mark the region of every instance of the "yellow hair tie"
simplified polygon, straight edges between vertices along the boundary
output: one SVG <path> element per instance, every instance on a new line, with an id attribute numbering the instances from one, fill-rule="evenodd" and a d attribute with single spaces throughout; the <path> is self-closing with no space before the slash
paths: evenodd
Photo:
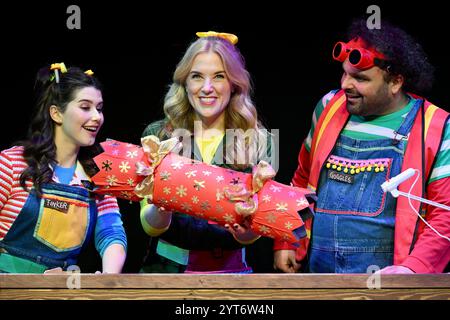
<path id="1" fill-rule="evenodd" d="M 64 63 L 62 62 L 60 63 L 55 63 L 51 64 L 50 70 L 61 70 L 62 73 L 66 73 L 67 71 L 67 69 Z"/>
<path id="2" fill-rule="evenodd" d="M 62 74 L 67 72 L 67 69 L 64 63 L 62 62 L 60 63 L 55 63 L 51 64 L 50 70 L 53 70 L 54 72 L 54 78 L 56 79 L 56 83 L 59 83 L 59 74 L 58 70 L 60 70 Z M 51 80 L 53 80 L 53 77 L 51 77 Z"/>
<path id="3" fill-rule="evenodd" d="M 238 38 L 236 35 L 229 33 L 220 33 L 213 31 L 209 31 L 207 32 L 197 32 L 196 34 L 199 38 L 206 37 L 219 37 L 224 39 L 228 41 L 234 45 L 238 42 Z"/>
<path id="4" fill-rule="evenodd" d="M 88 71 L 87 69 L 84 73 L 88 75 L 88 76 L 92 76 L 94 73 L 90 68 Z"/>

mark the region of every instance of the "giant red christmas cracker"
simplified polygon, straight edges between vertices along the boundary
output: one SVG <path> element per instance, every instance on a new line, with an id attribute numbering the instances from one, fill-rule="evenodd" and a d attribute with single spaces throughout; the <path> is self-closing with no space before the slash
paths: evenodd
<path id="1" fill-rule="evenodd" d="M 244 173 L 207 164 L 171 152 L 178 145 L 178 140 L 174 138 L 160 142 L 156 136 L 149 136 L 142 139 L 142 147 L 127 143 L 111 140 L 100 143 L 105 151 L 93 159 L 100 171 L 91 178 L 96 187 L 95 193 L 114 195 L 119 198 L 138 201 L 146 197 L 153 203 L 171 211 L 184 213 L 217 222 L 222 225 L 237 223 L 241 224 L 247 219 L 252 230 L 260 235 L 295 243 L 306 235 L 301 213 L 304 218 L 310 215 L 309 201 L 312 195 L 309 190 L 281 184 L 270 179 L 276 174 L 266 162 L 261 162 L 253 168 L 253 174 Z"/>

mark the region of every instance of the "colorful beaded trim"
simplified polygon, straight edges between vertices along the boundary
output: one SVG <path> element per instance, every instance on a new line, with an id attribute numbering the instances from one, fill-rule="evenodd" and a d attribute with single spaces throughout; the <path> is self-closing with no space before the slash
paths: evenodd
<path id="1" fill-rule="evenodd" d="M 370 172 L 373 170 L 375 172 L 382 172 L 387 169 L 390 163 L 391 159 L 382 158 L 378 159 L 358 160 L 351 160 L 331 155 L 327 161 L 326 168 L 335 170 L 341 172 L 353 174 L 358 174 L 358 173 L 367 171 Z"/>

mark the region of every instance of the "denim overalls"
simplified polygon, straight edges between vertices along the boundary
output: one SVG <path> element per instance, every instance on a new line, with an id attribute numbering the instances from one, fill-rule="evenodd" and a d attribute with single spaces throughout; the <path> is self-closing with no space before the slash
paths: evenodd
<path id="1" fill-rule="evenodd" d="M 76 264 L 78 256 L 85 242 L 87 243 L 94 230 L 97 217 L 97 208 L 95 200 L 89 196 L 89 191 L 81 187 L 55 183 L 43 184 L 42 191 L 42 198 L 37 197 L 35 190 L 31 190 L 24 206 L 9 230 L 4 239 L 0 241 L 0 248 L 9 255 L 15 257 L 31 261 L 31 265 L 42 265 L 44 270 L 59 267 L 64 269 L 71 265 Z M 0 270 L 6 272 L 35 273 L 37 269 L 24 266 L 20 270 Z"/>
<path id="2" fill-rule="evenodd" d="M 397 139 L 359 140 L 340 135 L 326 165 L 322 168 L 318 192 L 318 199 L 312 227 L 311 244 L 309 263 L 309 271 L 315 273 L 367 273 L 369 266 L 376 266 L 380 268 L 393 264 L 395 215 L 396 199 L 389 193 L 382 193 L 381 184 L 390 178 L 400 173 L 407 141 L 406 137 L 410 131 L 422 101 L 418 100 L 412 108 L 396 133 Z"/>

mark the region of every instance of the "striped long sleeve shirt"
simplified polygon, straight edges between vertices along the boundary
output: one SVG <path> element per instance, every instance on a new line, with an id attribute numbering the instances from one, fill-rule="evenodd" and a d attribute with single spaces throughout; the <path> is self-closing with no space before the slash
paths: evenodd
<path id="1" fill-rule="evenodd" d="M 0 240 L 2 240 L 5 236 L 15 220 L 20 213 L 27 199 L 29 194 L 20 184 L 20 176 L 27 166 L 23 154 L 23 147 L 16 146 L 9 149 L 5 150 L 0 153 Z M 98 217 L 108 213 L 119 213 L 119 209 L 116 198 L 110 196 L 106 196 L 101 200 L 96 200 L 98 212 Z M 80 180 L 87 179 L 80 165 L 78 165 L 70 185 L 81 185 Z M 26 181 L 27 188 L 31 189 L 33 185 L 32 180 Z M 52 181 L 58 182 L 55 175 Z"/>

